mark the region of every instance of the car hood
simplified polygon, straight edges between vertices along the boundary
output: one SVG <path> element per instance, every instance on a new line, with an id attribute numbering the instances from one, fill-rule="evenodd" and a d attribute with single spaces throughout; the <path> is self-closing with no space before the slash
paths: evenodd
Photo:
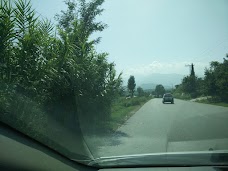
<path id="1" fill-rule="evenodd" d="M 89 163 L 88 164 L 88 165 L 98 167 L 106 167 L 104 168 L 113 167 L 131 167 L 160 166 L 166 166 L 166 167 L 170 166 L 174 167 L 187 166 L 227 166 L 228 164 L 228 150 L 226 151 L 219 151 L 197 152 L 192 152 L 164 153 L 149 154 L 133 155 L 117 156 L 105 157 L 97 158 L 97 159 Z"/>

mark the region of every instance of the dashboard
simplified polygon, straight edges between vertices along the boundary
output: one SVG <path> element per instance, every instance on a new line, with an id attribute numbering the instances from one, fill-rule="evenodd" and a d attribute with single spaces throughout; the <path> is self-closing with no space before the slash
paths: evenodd
<path id="1" fill-rule="evenodd" d="M 145 171 L 189 171 L 223 171 L 228 170 L 228 166 L 218 167 L 214 166 L 196 167 L 147 167 L 139 168 L 141 167 L 135 168 L 108 168 L 104 169 L 91 167 L 80 164 L 72 161 L 66 158 L 60 154 L 37 142 L 24 135 L 1 123 L 0 126 L 0 170 L 16 170 L 31 171 L 29 170 L 36 171 L 75 171 L 98 171 L 96 170 L 103 171 L 134 171 L 138 170 Z"/>

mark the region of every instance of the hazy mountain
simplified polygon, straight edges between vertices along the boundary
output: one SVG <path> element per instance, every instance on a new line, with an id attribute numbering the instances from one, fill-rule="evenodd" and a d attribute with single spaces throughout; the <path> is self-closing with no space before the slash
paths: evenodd
<path id="1" fill-rule="evenodd" d="M 157 87 L 155 86 L 159 84 L 148 83 L 146 84 L 141 84 L 140 87 L 141 87 L 145 90 L 153 90 Z M 172 87 L 172 86 L 161 84 L 163 85 L 165 89 L 171 89 Z M 173 86 L 174 88 L 174 85 Z"/>
<path id="2" fill-rule="evenodd" d="M 145 90 L 150 89 L 155 89 L 155 88 L 157 84 L 149 83 L 145 84 L 141 84 L 140 87 L 141 87 Z"/>
<path id="3" fill-rule="evenodd" d="M 156 73 L 146 76 L 136 77 L 136 82 L 137 86 L 141 86 L 144 89 L 155 89 L 155 88 L 157 84 L 161 84 L 167 89 L 171 88 L 178 84 L 180 84 L 182 79 L 183 79 L 184 75 L 176 74 L 161 74 Z"/>

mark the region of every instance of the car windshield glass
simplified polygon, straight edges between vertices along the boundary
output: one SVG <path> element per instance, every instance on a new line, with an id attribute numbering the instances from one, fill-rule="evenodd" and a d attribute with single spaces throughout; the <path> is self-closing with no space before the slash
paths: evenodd
<path id="1" fill-rule="evenodd" d="M 209 165 L 213 157 L 206 155 L 214 153 L 226 153 L 228 148 L 228 1 L 221 0 L 86 0 L 1 0 L 0 7 L 0 121 L 45 145 L 72 160 L 93 166 L 97 163 L 116 165 L 126 162 L 130 165 L 139 158 L 138 163 L 143 165 L 142 156 L 148 156 L 146 164 L 166 164 L 164 158 L 165 153 L 170 156 L 170 162 L 185 165 L 179 156 L 192 158 L 205 157 L 204 163 Z M 186 160 L 193 165 L 197 160 Z"/>

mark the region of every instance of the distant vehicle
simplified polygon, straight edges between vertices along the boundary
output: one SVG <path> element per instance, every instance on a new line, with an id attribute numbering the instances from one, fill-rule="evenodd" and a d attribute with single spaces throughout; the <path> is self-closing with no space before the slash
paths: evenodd
<path id="1" fill-rule="evenodd" d="M 168 102 L 172 102 L 170 103 L 174 104 L 174 99 L 172 95 L 173 94 L 167 93 L 163 95 L 163 102 L 162 100 L 163 103 Z"/>

